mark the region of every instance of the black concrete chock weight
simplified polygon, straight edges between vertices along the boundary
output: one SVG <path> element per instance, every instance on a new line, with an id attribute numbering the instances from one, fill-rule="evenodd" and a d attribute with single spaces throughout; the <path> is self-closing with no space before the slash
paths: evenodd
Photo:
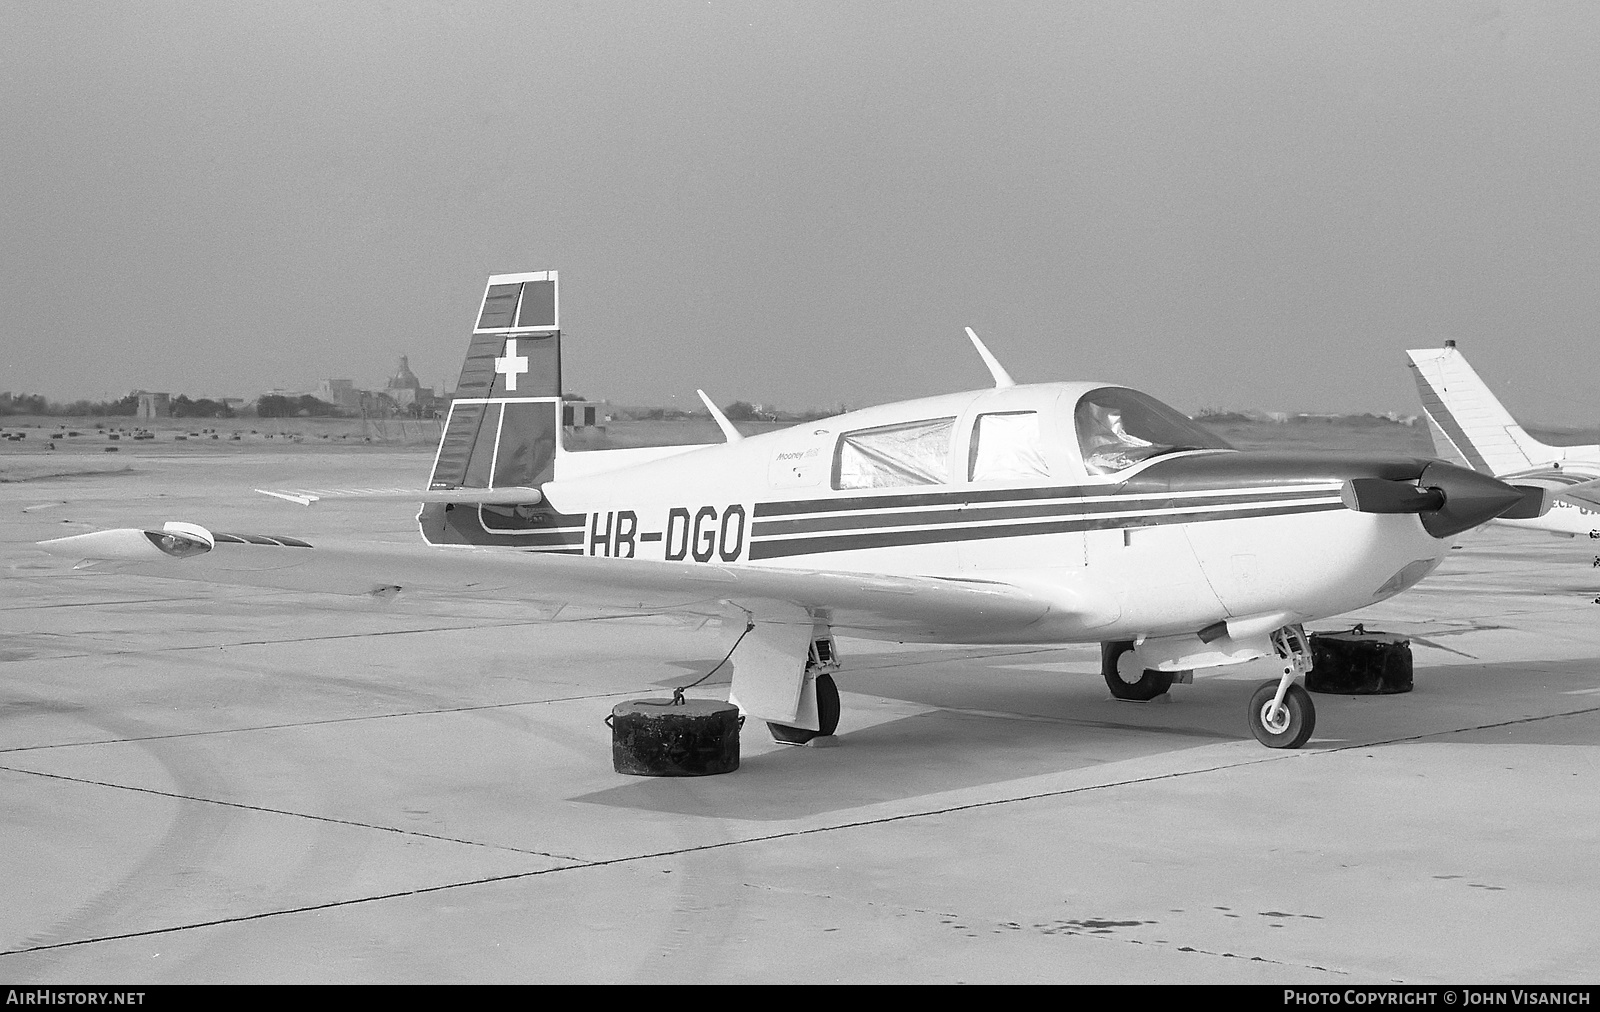
<path id="1" fill-rule="evenodd" d="M 1413 668 L 1409 639 L 1399 635 L 1366 630 L 1359 625 L 1349 631 L 1329 633 L 1312 633 L 1309 637 L 1313 658 L 1313 669 L 1305 676 L 1305 687 L 1312 692 L 1352 695 L 1405 693 L 1413 689 Z"/>
<path id="2" fill-rule="evenodd" d="M 743 720 L 736 705 L 716 700 L 699 700 L 646 699 L 618 703 L 606 720 L 613 733 L 613 757 L 616 773 L 644 776 L 700 776 L 733 772 L 739 768 L 739 733 Z"/>

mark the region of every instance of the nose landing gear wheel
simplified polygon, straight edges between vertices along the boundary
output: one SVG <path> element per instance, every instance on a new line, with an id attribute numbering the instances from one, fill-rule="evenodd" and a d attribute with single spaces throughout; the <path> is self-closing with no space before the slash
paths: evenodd
<path id="1" fill-rule="evenodd" d="M 1270 748 L 1295 749 L 1301 747 L 1312 736 L 1316 721 L 1315 707 L 1311 695 L 1300 684 L 1291 684 L 1286 691 L 1281 707 L 1274 712 L 1273 702 L 1279 683 L 1276 679 L 1262 684 L 1251 697 L 1247 713 L 1250 728 L 1257 741 Z"/>
<path id="2" fill-rule="evenodd" d="M 840 698 L 834 681 L 828 673 L 816 675 L 814 682 L 820 729 L 814 730 L 768 722 L 769 731 L 776 742 L 794 745 L 803 745 L 817 737 L 833 735 L 836 730 L 841 711 Z"/>
<path id="3" fill-rule="evenodd" d="M 1119 700 L 1148 701 L 1169 690 L 1175 674 L 1151 669 L 1140 669 L 1137 665 L 1137 655 L 1133 653 L 1133 643 L 1124 641 L 1102 643 L 1102 674 L 1112 695 Z"/>

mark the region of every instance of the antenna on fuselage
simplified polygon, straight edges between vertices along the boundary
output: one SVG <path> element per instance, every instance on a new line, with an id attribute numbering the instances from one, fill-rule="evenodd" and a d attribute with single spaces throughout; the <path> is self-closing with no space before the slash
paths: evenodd
<path id="1" fill-rule="evenodd" d="M 971 327 L 965 327 L 966 332 L 994 379 L 996 388 L 1001 389 L 1014 386 L 1015 382 L 1009 374 L 979 338 Z"/>
<path id="2" fill-rule="evenodd" d="M 743 437 L 721 410 L 716 406 L 704 391 L 697 389 L 697 393 L 726 438 L 729 443 L 740 441 Z"/>

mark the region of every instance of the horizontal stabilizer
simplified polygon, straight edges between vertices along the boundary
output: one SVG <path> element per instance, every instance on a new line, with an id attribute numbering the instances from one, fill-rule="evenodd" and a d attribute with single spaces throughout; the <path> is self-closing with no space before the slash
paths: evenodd
<path id="1" fill-rule="evenodd" d="M 513 486 L 501 488 L 462 488 L 431 490 L 395 488 L 363 488 L 254 490 L 262 494 L 309 506 L 314 503 L 328 500 L 341 501 L 487 504 L 492 505 L 531 505 L 542 501 L 542 492 L 536 488 Z"/>
<path id="2" fill-rule="evenodd" d="M 1559 493 L 1559 498 L 1586 509 L 1600 509 L 1600 478 L 1568 487 Z"/>

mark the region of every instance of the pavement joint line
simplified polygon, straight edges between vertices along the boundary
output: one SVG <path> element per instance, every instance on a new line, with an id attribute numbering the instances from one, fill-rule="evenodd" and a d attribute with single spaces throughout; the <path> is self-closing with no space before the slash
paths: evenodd
<path id="1" fill-rule="evenodd" d="M 70 602 L 47 604 L 34 604 L 30 603 L 14 606 L 0 607 L 0 612 L 21 611 L 39 611 L 53 609 L 96 607 L 160 603 L 174 603 L 191 604 L 195 599 L 191 597 L 181 597 L 179 598 L 164 598 L 138 599 L 122 601 L 104 601 Z"/>
<path id="2" fill-rule="evenodd" d="M 90 938 L 19 949 L 0 951 L 0 957 L 136 938 L 404 898 L 469 887 L 515 881 L 561 872 L 572 872 L 848 830 L 1135 785 L 1146 784 L 1296 758 L 1312 759 L 1321 755 L 1418 740 L 1431 737 L 1600 711 L 1600 706 L 1558 713 L 1342 746 L 1308 752 L 1294 750 L 1241 761 L 1098 784 L 1091 784 L 1011 797 L 983 800 L 924 811 L 893 814 L 875 818 L 614 858 L 575 862 L 561 867 L 506 874 L 349 899 Z M 340 821 L 286 812 L 281 814 L 332 822 Z M 144 788 L 121 788 L 180 798 Z M 251 807 L 228 802 L 207 802 L 243 808 Z M 75 778 L 38 773 L 34 774 L 64 780 Z M 381 827 L 369 827 L 395 832 L 409 832 Z M 100 784 L 114 789 L 121 785 Z M 35 772 L 11 769 L 19 773 Z M 209 799 L 188 799 L 205 802 Z"/>
<path id="3" fill-rule="evenodd" d="M 61 655 L 49 659 L 55 660 L 82 657 L 99 657 L 157 655 L 174 652 L 186 652 L 258 646 L 266 646 L 388 636 L 505 628 L 541 624 L 535 622 L 518 621 L 475 625 L 442 626 L 414 629 L 384 630 L 279 639 L 251 640 L 218 644 L 194 644 L 121 650 L 110 650 Z M 114 630 L 105 630 L 100 633 L 48 634 L 58 636 L 71 636 L 118 635 Z"/>
<path id="4" fill-rule="evenodd" d="M 1268 756 L 1196 770 L 1182 771 L 1103 784 L 1094 784 L 1009 798 L 993 799 L 925 811 L 895 814 L 882 817 L 634 855 L 587 861 L 579 861 L 562 867 L 498 875 L 395 892 L 191 923 L 12 950 L 0 951 L 0 957 L 175 932 L 403 898 L 468 887 L 521 880 L 560 871 L 574 871 L 625 864 L 866 827 L 997 806 L 1151 782 L 1281 760 L 1286 756 Z M 182 797 L 142 788 L 126 789 L 173 797 Z M 36 774 L 64 780 L 77 779 L 50 774 Z M 230 806 L 230 802 L 210 802 Z M 34 771 L 13 770 L 24 774 Z"/>
<path id="5" fill-rule="evenodd" d="M 385 719 L 448 714 L 609 698 L 621 696 L 635 696 L 650 689 L 614 692 L 530 700 L 522 700 L 464 706 L 339 717 L 266 725 L 223 728 L 166 734 L 0 748 L 0 755 L 54 749 L 143 742 L 284 729 L 307 728 L 316 726 Z"/>
<path id="6" fill-rule="evenodd" d="M 195 644 L 122 650 L 84 651 L 77 653 L 60 653 L 43 660 L 59 660 L 92 657 L 111 657 L 157 655 L 165 653 L 304 643 L 370 637 L 512 628 L 567 623 L 575 624 L 621 618 L 654 617 L 661 613 L 630 613 L 616 616 L 602 616 L 546 622 L 525 620 L 364 632 L 265 640 L 251 640 L 218 644 Z M 34 634 L 62 638 L 93 638 L 99 635 L 118 635 L 113 629 L 95 633 L 42 633 Z M 172 599 L 170 603 L 192 603 L 194 598 Z"/>
<path id="7" fill-rule="evenodd" d="M 267 814 L 286 816 L 318 822 L 379 831 L 409 836 L 571 862 L 576 866 L 584 863 L 583 859 L 555 853 L 453 837 L 400 828 L 262 806 L 195 796 L 143 787 L 113 783 L 55 773 L 0 766 L 0 770 L 84 785 L 94 786 Z"/>
<path id="8" fill-rule="evenodd" d="M 518 620 L 456 626 L 430 626 L 420 629 L 380 629 L 374 633 L 336 633 L 325 636 L 298 636 L 287 639 L 248 639 L 230 644 L 187 644 L 180 647 L 151 647 L 135 650 L 88 650 L 78 653 L 61 653 L 37 660 L 68 661 L 86 657 L 136 657 L 184 652 L 188 650 L 225 650 L 235 647 L 277 647 L 284 644 L 309 644 L 336 639 L 364 639 L 375 636 L 407 636 L 430 633 L 469 633 L 478 629 L 514 629 L 520 626 L 548 626 L 549 621 Z M 35 633 L 35 636 L 49 636 L 61 639 L 93 639 L 97 636 L 117 636 L 115 629 L 103 629 L 97 633 Z M 566 618 L 565 623 L 581 623 L 585 621 L 602 621 L 608 618 L 643 618 L 657 614 L 641 612 L 636 615 L 603 615 L 596 618 Z M 189 604 L 190 600 L 182 596 L 178 604 Z"/>
<path id="9" fill-rule="evenodd" d="M 1600 706 L 1595 706 L 1550 714 L 1529 716 L 1442 731 L 1427 732 L 1406 736 L 1365 743 L 1340 746 L 1318 750 L 1321 753 L 1332 753 L 1361 748 L 1411 742 L 1431 738 L 1566 717 L 1581 715 L 1600 711 Z"/>
<path id="10" fill-rule="evenodd" d="M 684 855 L 905 821 L 1015 803 L 1157 781 L 1268 762 L 1287 757 L 1269 756 L 1197 770 L 1182 771 L 1103 784 L 1095 784 L 1010 798 L 993 799 L 920 812 L 905 813 L 833 825 L 814 827 L 741 839 L 600 860 L 580 861 L 563 867 L 500 875 L 369 896 L 151 929 L 0 952 L 0 957 L 154 935 L 402 898 L 467 887 L 520 880 L 560 871 L 575 871 Z M 123 788 L 170 797 L 183 797 L 143 788 Z M 77 779 L 53 774 L 35 774 L 65 780 Z M 210 802 L 244 808 L 250 807 L 227 802 Z M 79 780 L 113 788 L 119 786 Z M 34 771 L 14 770 L 25 774 Z"/>

